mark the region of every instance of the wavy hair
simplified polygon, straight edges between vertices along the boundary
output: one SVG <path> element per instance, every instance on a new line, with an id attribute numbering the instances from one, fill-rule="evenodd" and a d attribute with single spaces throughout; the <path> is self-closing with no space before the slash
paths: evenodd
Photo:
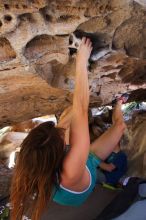
<path id="1" fill-rule="evenodd" d="M 53 122 L 45 122 L 30 131 L 28 135 L 24 140 L 21 146 L 21 148 L 16 164 L 12 181 L 10 197 L 10 202 L 12 206 L 11 215 L 11 220 L 17 220 L 22 219 L 22 217 L 25 213 L 25 211 L 28 207 L 28 200 L 33 197 L 31 211 L 31 219 L 36 220 L 40 219 L 42 212 L 47 208 L 48 204 L 52 197 L 52 193 L 54 188 L 54 184 L 56 184 L 58 179 L 60 183 L 60 174 L 62 167 L 62 163 L 64 156 L 64 130 L 60 128 L 56 128 Z M 34 200 L 34 195 L 36 195 Z"/>

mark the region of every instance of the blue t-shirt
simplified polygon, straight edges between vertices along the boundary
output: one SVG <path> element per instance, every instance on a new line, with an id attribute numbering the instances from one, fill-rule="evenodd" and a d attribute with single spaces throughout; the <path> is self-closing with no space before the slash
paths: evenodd
<path id="1" fill-rule="evenodd" d="M 86 165 L 88 171 L 90 175 L 90 182 L 89 187 L 85 190 L 81 192 L 77 192 L 67 189 L 60 185 L 59 186 L 55 188 L 55 191 L 53 197 L 53 201 L 57 202 L 59 204 L 63 205 L 78 206 L 82 204 L 82 203 L 86 201 L 86 200 L 89 196 L 93 190 L 96 184 L 97 178 L 97 174 L 96 170 L 99 165 L 101 161 L 101 160 L 94 155 L 95 154 L 90 153 L 88 157 L 88 159 Z"/>
<path id="2" fill-rule="evenodd" d="M 126 173 L 127 169 L 127 158 L 126 154 L 122 151 L 117 152 L 119 153 L 112 152 L 110 156 L 109 156 L 105 162 L 108 163 L 112 163 L 116 167 L 112 172 L 104 171 L 104 173 L 106 177 L 106 182 L 110 184 L 114 184 L 113 185 L 117 184 L 120 178 Z"/>

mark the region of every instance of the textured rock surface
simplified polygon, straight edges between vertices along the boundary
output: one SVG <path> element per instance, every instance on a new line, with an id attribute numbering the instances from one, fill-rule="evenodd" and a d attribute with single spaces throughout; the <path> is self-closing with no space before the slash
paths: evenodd
<path id="1" fill-rule="evenodd" d="M 146 137 L 145 133 L 146 123 L 146 111 L 142 113 L 136 113 L 128 123 L 128 142 L 124 147 L 125 150 L 127 151 L 129 160 L 129 169 L 128 174 L 131 175 L 137 176 L 146 177 L 146 171 L 145 173 L 146 163 Z"/>
<path id="2" fill-rule="evenodd" d="M 58 110 L 61 111 L 70 103 L 69 99 L 69 95 L 68 91 L 66 91 L 59 89 L 50 87 L 46 82 L 46 81 L 40 78 L 36 75 L 28 72 L 26 72 L 22 69 L 19 68 L 15 70 L 11 70 L 11 73 L 3 76 L 1 75 L 1 92 L 0 101 L 1 105 L 0 112 L 0 120 L 2 125 L 7 125 L 13 123 L 13 124 L 18 120 L 24 119 L 23 121 L 28 118 L 33 118 L 34 116 L 38 116 L 54 113 L 58 113 Z M 18 74 L 15 72 L 18 71 Z"/>
<path id="3" fill-rule="evenodd" d="M 75 30 L 80 29 L 89 33 L 99 34 L 106 37 L 108 46 L 110 46 L 110 52 L 90 65 L 89 81 L 91 93 L 90 106 L 100 106 L 110 103 L 113 97 L 118 94 L 128 91 L 130 94 L 130 100 L 146 100 L 146 44 L 145 40 L 146 36 L 146 7 L 144 1 L 121 0 L 72 0 L 61 1 L 57 0 L 42 0 L 40 1 L 36 0 L 26 1 L 28 0 L 14 1 L 1 0 L 0 3 L 0 104 L 0 127 L 10 124 L 22 121 L 38 116 L 50 113 L 59 113 L 72 102 L 72 92 L 74 88 L 75 62 L 75 57 L 70 55 L 69 48 L 69 42 L 70 36 Z"/>

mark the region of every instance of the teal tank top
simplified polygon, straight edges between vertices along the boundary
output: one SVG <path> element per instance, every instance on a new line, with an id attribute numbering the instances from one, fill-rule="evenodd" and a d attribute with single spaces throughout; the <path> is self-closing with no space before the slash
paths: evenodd
<path id="1" fill-rule="evenodd" d="M 53 201 L 59 203 L 57 204 L 73 206 L 78 206 L 82 204 L 89 196 L 93 190 L 96 184 L 96 169 L 99 165 L 101 161 L 100 159 L 95 156 L 95 155 L 90 153 L 88 157 L 87 164 L 86 162 L 86 167 L 90 175 L 90 183 L 87 189 L 81 192 L 76 192 L 65 188 L 61 185 L 55 187 L 55 192 L 53 196 Z"/>

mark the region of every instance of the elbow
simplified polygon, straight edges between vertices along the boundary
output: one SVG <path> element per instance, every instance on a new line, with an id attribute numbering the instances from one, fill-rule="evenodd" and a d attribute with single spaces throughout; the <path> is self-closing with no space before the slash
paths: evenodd
<path id="1" fill-rule="evenodd" d="M 75 174 L 71 172 L 66 172 L 64 171 L 61 176 L 61 184 L 62 184 L 67 187 L 76 185 L 79 181 L 80 177 L 79 174 L 78 176 L 76 172 Z"/>

